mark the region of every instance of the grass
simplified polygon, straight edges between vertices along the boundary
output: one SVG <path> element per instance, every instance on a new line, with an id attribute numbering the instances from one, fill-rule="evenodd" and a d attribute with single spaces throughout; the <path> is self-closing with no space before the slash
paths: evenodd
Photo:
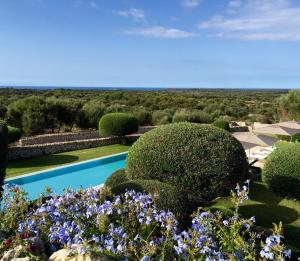
<path id="1" fill-rule="evenodd" d="M 255 215 L 256 219 L 256 225 L 266 228 L 272 228 L 274 223 L 282 222 L 287 245 L 300 256 L 300 201 L 284 198 L 276 195 L 270 190 L 266 184 L 261 181 L 261 177 L 259 179 L 252 182 L 250 186 L 250 200 L 244 202 L 240 209 L 240 214 L 245 217 L 249 218 Z M 227 212 L 232 209 L 232 204 L 230 198 L 225 197 L 217 200 L 209 207 L 213 209 L 219 209 Z M 277 150 L 289 146 L 300 146 L 300 144 L 298 144 L 282 141 L 276 143 Z"/>
<path id="2" fill-rule="evenodd" d="M 44 170 L 51 168 L 57 167 L 62 165 L 70 163 L 74 163 L 87 160 L 119 153 L 128 151 L 129 146 L 123 145 L 109 145 L 111 146 L 106 146 L 88 149 L 74 151 L 55 154 L 45 156 L 26 159 L 22 159 L 14 160 L 8 162 L 6 178 L 8 178 L 33 172 Z"/>
<path id="3" fill-rule="evenodd" d="M 239 209 L 239 213 L 243 216 L 249 218 L 255 215 L 256 219 L 256 225 L 266 228 L 272 228 L 274 223 L 282 222 L 287 245 L 294 251 L 300 254 L 300 202 L 296 200 L 282 198 L 276 195 L 261 181 L 253 181 L 250 186 L 250 200 L 244 202 Z M 229 213 L 232 208 L 232 204 L 229 197 L 217 199 L 210 207 L 212 209 L 218 209 Z"/>

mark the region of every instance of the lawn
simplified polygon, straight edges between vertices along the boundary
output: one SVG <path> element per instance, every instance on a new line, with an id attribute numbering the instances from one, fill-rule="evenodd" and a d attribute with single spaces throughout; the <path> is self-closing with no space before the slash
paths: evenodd
<path id="1" fill-rule="evenodd" d="M 119 153 L 128 151 L 129 146 L 123 145 L 109 145 L 111 146 L 106 146 L 88 149 L 74 151 L 55 154 L 27 159 L 21 159 L 9 161 L 7 168 L 6 178 L 43 170 L 60 166 L 66 164 L 74 163 L 87 160 Z"/>
<path id="2" fill-rule="evenodd" d="M 240 214 L 245 217 L 251 218 L 249 217 L 256 216 L 256 225 L 271 229 L 273 223 L 278 223 L 282 221 L 284 228 L 284 234 L 286 238 L 288 246 L 294 250 L 292 251 L 300 252 L 300 202 L 295 200 L 286 199 L 275 195 L 262 181 L 253 181 L 250 186 L 250 200 L 246 201 L 240 208 Z M 216 209 L 227 210 L 232 208 L 232 206 L 230 198 L 220 198 L 213 203 L 209 208 Z"/>

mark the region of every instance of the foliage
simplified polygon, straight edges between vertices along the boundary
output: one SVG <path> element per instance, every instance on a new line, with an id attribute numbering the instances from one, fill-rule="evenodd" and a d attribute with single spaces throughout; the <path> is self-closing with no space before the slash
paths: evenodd
<path id="1" fill-rule="evenodd" d="M 157 126 L 157 125 L 161 125 L 170 123 L 172 120 L 172 114 L 166 111 L 155 111 L 152 115 L 152 123 Z"/>
<path id="2" fill-rule="evenodd" d="M 8 154 L 8 136 L 7 138 L 8 130 L 7 125 L 5 121 L 0 120 L 0 186 L 1 188 L 6 174 L 7 152 Z M 1 189 L 0 191 L 0 200 L 1 198 Z"/>
<path id="3" fill-rule="evenodd" d="M 191 90 L 187 89 L 177 90 L 143 91 L 109 90 L 68 90 L 64 89 L 48 90 L 18 89 L 2 88 L 0 91 L 0 118 L 7 120 L 8 124 L 14 127 L 23 128 L 23 114 L 28 108 L 32 107 L 32 101 L 40 97 L 38 104 L 42 103 L 43 106 L 39 106 L 33 111 L 38 114 L 42 124 L 43 130 L 37 130 L 40 132 L 61 132 L 64 128 L 70 130 L 74 126 L 78 126 L 82 128 L 95 128 L 98 120 L 101 116 L 104 108 L 104 113 L 119 112 L 132 113 L 139 120 L 141 125 L 158 125 L 170 123 L 176 111 L 186 110 L 194 116 L 192 121 L 201 123 L 224 117 L 228 117 L 233 120 L 247 120 L 253 117 L 248 115 L 260 115 L 264 118 L 263 121 L 273 122 L 277 120 L 277 109 L 274 102 L 281 94 L 285 94 L 287 91 L 277 90 L 263 91 L 255 90 L 230 90 L 208 89 Z"/>
<path id="4" fill-rule="evenodd" d="M 18 230 L 11 232 L 2 243 L 2 250 L 9 249 L 17 243 L 27 245 L 27 255 L 30 256 L 35 246 L 30 240 L 31 237 L 41 237 L 49 253 L 53 252 L 65 247 L 69 248 L 71 255 L 90 253 L 99 257 L 104 255 L 116 260 L 126 259 L 131 260 L 155 260 L 160 258 L 164 260 L 242 260 L 284 260 L 291 256 L 291 251 L 285 248 L 282 242 L 283 238 L 280 225 L 275 227 L 271 235 L 264 235 L 257 232 L 252 228 L 256 218 L 246 219 L 242 218 L 237 214 L 239 205 L 248 197 L 248 184 L 241 188 L 237 186 L 237 191 L 232 193 L 232 201 L 236 202 L 233 216 L 225 218 L 221 212 L 214 213 L 198 211 L 194 216 L 190 228 L 184 232 L 179 230 L 177 221 L 172 213 L 159 210 L 155 205 L 153 198 L 149 195 L 128 191 L 124 195 L 109 197 L 104 190 L 100 191 L 95 189 L 81 190 L 77 192 L 68 191 L 64 196 L 52 197 L 44 203 L 37 203 L 36 208 L 24 217 L 24 211 L 21 211 L 21 217 L 18 221 Z M 17 200 L 11 193 L 15 191 L 8 191 L 9 199 L 3 202 L 6 207 L 0 210 L 2 216 L 14 211 Z"/>
<path id="5" fill-rule="evenodd" d="M 8 126 L 8 139 L 9 143 L 12 143 L 17 141 L 21 139 L 22 135 L 22 131 L 18 128 L 12 127 L 13 126 Z"/>
<path id="6" fill-rule="evenodd" d="M 298 134 L 296 134 L 291 137 L 292 136 L 282 135 L 276 135 L 279 140 L 291 142 L 300 142 L 300 133 Z"/>
<path id="7" fill-rule="evenodd" d="M 138 139 L 129 150 L 126 166 L 126 171 L 127 175 L 130 180 L 139 179 L 152 179 L 167 183 L 176 186 L 179 190 L 187 193 L 190 202 L 195 202 L 196 205 L 203 204 L 227 192 L 234 187 L 236 183 L 241 182 L 246 179 L 248 172 L 248 165 L 243 147 L 231 134 L 223 130 L 207 125 L 200 125 L 192 123 L 175 123 L 157 128 L 148 132 Z"/>
<path id="8" fill-rule="evenodd" d="M 179 191 L 177 187 L 155 180 L 134 180 L 130 181 L 126 181 L 122 183 L 117 184 L 110 189 L 113 193 L 118 195 L 123 194 L 127 191 L 133 190 L 137 192 L 150 193 L 153 197 L 155 203 L 158 208 L 164 210 L 169 210 L 173 212 L 177 218 L 181 220 L 188 217 L 187 213 L 188 209 L 187 199 L 183 191 Z"/>
<path id="9" fill-rule="evenodd" d="M 46 122 L 46 112 L 45 101 L 41 98 L 36 96 L 32 96 L 25 99 L 17 101 L 13 103 L 8 106 L 8 123 L 12 126 L 16 127 L 21 128 L 24 133 L 28 135 L 35 134 L 39 134 L 43 132 Z"/>
<path id="10" fill-rule="evenodd" d="M 134 117 L 138 119 L 140 126 L 144 126 L 151 125 L 152 123 L 152 113 L 144 108 L 136 108 L 132 113 Z"/>
<path id="11" fill-rule="evenodd" d="M 231 131 L 230 130 L 229 122 L 224 120 L 219 119 L 219 120 L 214 121 L 213 126 L 223 129 L 227 131 Z"/>
<path id="12" fill-rule="evenodd" d="M 121 184 L 127 181 L 129 181 L 128 180 L 125 173 L 125 169 L 121 169 L 119 170 L 118 170 L 113 173 L 106 179 L 105 184 L 106 187 L 112 188 Z"/>
<path id="13" fill-rule="evenodd" d="M 300 160 L 299 162 L 300 154 L 300 144 L 290 144 L 287 146 L 283 146 L 275 150 L 269 157 L 266 162 L 265 166 L 263 170 L 263 179 L 269 186 L 274 192 L 282 196 L 294 197 L 295 198 L 300 199 Z"/>
<path id="14" fill-rule="evenodd" d="M 278 100 L 278 110 L 280 118 L 282 121 L 287 120 L 296 120 L 300 121 L 300 90 L 290 90 L 288 94 L 281 96 Z"/>
<path id="15" fill-rule="evenodd" d="M 90 128 L 97 128 L 100 119 L 105 113 L 106 106 L 100 101 L 96 100 L 91 100 L 82 107 L 81 112 L 81 118 L 79 122 L 79 123 L 81 127 Z"/>
<path id="16" fill-rule="evenodd" d="M 189 111 L 187 110 L 180 110 L 176 111 L 173 117 L 173 120 L 172 120 L 174 123 L 179 122 L 184 122 L 203 123 L 211 123 L 212 119 L 211 115 L 202 111 L 198 110 Z"/>
<path id="17" fill-rule="evenodd" d="M 139 128 L 139 123 L 137 119 L 133 116 L 129 114 L 123 113 L 110 113 L 105 115 L 100 119 L 99 124 L 99 129 L 100 135 L 107 136 L 123 136 L 137 132 Z"/>

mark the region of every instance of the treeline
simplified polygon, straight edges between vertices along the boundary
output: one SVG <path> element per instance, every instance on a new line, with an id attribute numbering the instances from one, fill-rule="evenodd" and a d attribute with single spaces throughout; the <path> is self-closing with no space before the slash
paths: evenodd
<path id="1" fill-rule="evenodd" d="M 123 91 L 69 90 L 61 89 L 53 90 L 0 89 L 0 118 L 5 119 L 10 126 L 19 128 L 27 135 L 49 132 L 69 131 L 75 126 L 82 128 L 97 128 L 99 120 L 104 114 L 114 112 L 128 112 L 133 114 L 139 121 L 141 125 L 158 125 L 173 122 L 186 121 L 204 123 L 210 123 L 218 119 L 235 120 L 258 121 L 266 123 L 272 123 L 278 119 L 276 100 L 285 91 L 265 91 L 213 90 L 181 90 L 159 91 Z"/>

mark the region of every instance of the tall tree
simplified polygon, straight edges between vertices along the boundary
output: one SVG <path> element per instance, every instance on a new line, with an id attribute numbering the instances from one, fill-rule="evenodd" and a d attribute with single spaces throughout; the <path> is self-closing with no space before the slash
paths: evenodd
<path id="1" fill-rule="evenodd" d="M 289 94 L 283 95 L 278 99 L 278 113 L 281 120 L 295 120 L 300 121 L 300 90 L 293 90 L 288 93 Z"/>

